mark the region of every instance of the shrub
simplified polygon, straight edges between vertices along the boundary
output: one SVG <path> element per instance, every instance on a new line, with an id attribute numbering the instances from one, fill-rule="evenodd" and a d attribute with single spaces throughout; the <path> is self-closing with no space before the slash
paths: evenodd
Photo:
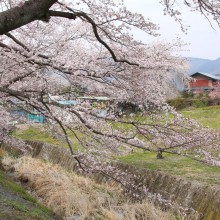
<path id="1" fill-rule="evenodd" d="M 212 105 L 216 105 L 216 104 L 220 103 L 220 99 L 219 101 L 214 100 L 210 100 L 208 97 L 186 98 L 181 97 L 177 97 L 177 98 L 170 100 L 168 100 L 168 104 L 174 107 L 178 110 L 182 110 L 182 109 L 191 107 L 198 108 L 204 107 Z"/>
<path id="2" fill-rule="evenodd" d="M 181 98 L 182 97 L 178 97 L 174 99 L 168 101 L 168 104 L 174 107 L 178 110 L 180 110 L 191 106 L 192 104 L 192 103 L 191 99 Z"/>
<path id="3" fill-rule="evenodd" d="M 208 99 L 204 98 L 201 99 L 197 98 L 198 99 L 193 99 L 192 102 L 192 106 L 196 108 L 199 108 L 208 106 L 209 102 Z"/>
<path id="4" fill-rule="evenodd" d="M 181 93 L 181 97 L 184 98 L 193 98 L 194 97 L 194 93 L 192 92 L 187 92 L 185 91 Z"/>

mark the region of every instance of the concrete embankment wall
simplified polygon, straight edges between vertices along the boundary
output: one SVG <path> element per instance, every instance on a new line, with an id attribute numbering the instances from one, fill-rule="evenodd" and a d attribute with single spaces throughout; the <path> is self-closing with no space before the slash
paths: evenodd
<path id="1" fill-rule="evenodd" d="M 142 185 L 146 186 L 150 193 L 160 194 L 165 201 L 170 201 L 175 203 L 180 207 L 192 208 L 198 212 L 203 220 L 220 220 L 220 186 L 209 185 L 204 183 L 200 183 L 186 180 L 169 175 L 159 171 L 154 171 L 146 169 L 142 169 L 136 168 L 132 166 L 119 163 L 116 163 L 117 168 L 122 171 L 126 171 L 128 174 L 135 174 L 136 181 L 142 181 Z M 68 149 L 59 148 L 48 144 L 41 143 L 28 141 L 28 142 L 33 148 L 32 156 L 44 159 L 55 164 L 59 164 L 65 168 L 77 172 L 79 168 L 76 161 L 72 158 Z M 112 183 L 112 180 L 105 177 L 100 174 L 96 174 L 95 178 L 98 183 L 100 183 L 108 181 Z M 7 146 L 0 146 L 5 148 Z"/>

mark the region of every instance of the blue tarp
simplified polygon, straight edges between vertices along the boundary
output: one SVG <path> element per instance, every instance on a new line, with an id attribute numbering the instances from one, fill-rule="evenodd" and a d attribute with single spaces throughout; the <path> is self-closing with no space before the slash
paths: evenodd
<path id="1" fill-rule="evenodd" d="M 61 100 L 56 102 L 62 105 L 74 105 L 78 104 L 77 101 L 73 100 Z"/>
<path id="2" fill-rule="evenodd" d="M 31 121 L 43 124 L 44 120 L 44 117 L 41 115 L 27 114 L 27 117 L 29 121 Z"/>

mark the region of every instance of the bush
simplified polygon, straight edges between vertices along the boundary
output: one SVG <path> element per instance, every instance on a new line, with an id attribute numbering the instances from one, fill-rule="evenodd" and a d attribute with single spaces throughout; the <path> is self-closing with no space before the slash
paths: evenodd
<path id="1" fill-rule="evenodd" d="M 202 98 L 204 99 L 194 99 L 192 102 L 192 106 L 196 108 L 199 108 L 208 106 L 209 102 L 209 100 L 207 99 Z"/>
<path id="2" fill-rule="evenodd" d="M 125 114 L 128 114 L 126 115 L 133 113 L 137 113 L 141 111 L 141 110 L 137 105 L 130 102 L 119 102 L 118 105 L 118 109 Z"/>
<path id="3" fill-rule="evenodd" d="M 184 91 L 184 93 L 183 91 L 181 95 L 182 97 L 183 98 L 193 98 L 194 97 L 194 93 L 192 92 L 188 92 Z"/>
<path id="4" fill-rule="evenodd" d="M 209 99 L 210 98 L 205 97 L 197 98 L 189 98 L 177 97 L 177 98 L 170 100 L 168 100 L 168 104 L 176 108 L 176 110 L 180 110 L 186 108 L 192 107 L 196 108 L 205 107 L 211 105 L 212 102 L 214 105 L 214 101 L 211 102 Z"/>
<path id="5" fill-rule="evenodd" d="M 180 110 L 191 106 L 192 104 L 191 99 L 184 98 L 178 97 L 174 99 L 168 101 L 168 104 L 174 107 L 178 110 Z"/>

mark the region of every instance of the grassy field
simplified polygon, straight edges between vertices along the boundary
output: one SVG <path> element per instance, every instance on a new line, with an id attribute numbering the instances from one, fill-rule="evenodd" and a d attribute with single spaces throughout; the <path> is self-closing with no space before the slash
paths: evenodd
<path id="1" fill-rule="evenodd" d="M 197 180 L 206 182 L 212 184 L 220 184 L 220 168 L 216 167 L 212 167 L 207 165 L 188 158 L 176 155 L 176 156 L 172 155 L 164 154 L 164 159 L 160 160 L 156 159 L 155 153 L 147 152 L 137 152 L 119 158 L 122 162 L 131 164 L 139 167 L 146 168 L 154 170 L 158 170 L 170 173 L 170 174 L 180 176 L 189 179 Z M 198 121 L 204 126 L 207 126 L 220 132 L 220 106 L 209 106 L 211 107 L 200 108 L 188 110 L 181 111 L 185 117 L 189 117 Z"/>
<path id="2" fill-rule="evenodd" d="M 27 126 L 21 125 L 20 124 L 16 130 L 14 130 L 13 135 L 19 138 L 26 140 L 30 140 L 35 141 L 44 142 L 56 145 L 60 143 L 50 135 L 49 132 L 42 131 L 42 129 L 41 129 L 43 125 L 40 125 L 36 124 L 34 125 Z"/>
<path id="3" fill-rule="evenodd" d="M 147 152 L 137 152 L 121 157 L 120 156 L 120 160 L 125 163 L 131 164 L 138 167 L 146 168 L 154 170 L 158 170 L 163 171 L 168 173 L 186 178 L 200 181 L 205 182 L 212 184 L 216 184 L 220 185 L 220 167 L 212 167 L 182 156 L 175 155 L 164 154 L 164 159 L 158 160 L 156 157 L 155 153 Z M 204 126 L 209 127 L 218 131 L 220 131 L 220 106 L 209 106 L 211 107 L 199 108 L 191 110 L 187 110 L 181 111 L 185 117 L 189 117 L 198 121 Z"/>
<path id="4" fill-rule="evenodd" d="M 216 167 L 211 167 L 188 158 L 180 156 L 168 155 L 164 154 L 165 158 L 161 160 L 156 159 L 156 154 L 154 153 L 138 151 L 119 158 L 122 162 L 132 164 L 136 166 L 156 170 L 160 170 L 171 174 L 180 176 L 188 179 L 192 179 L 206 182 L 212 184 L 220 184 L 220 168 Z M 220 106 L 213 106 L 209 107 L 201 108 L 190 110 L 185 110 L 181 112 L 187 117 L 189 117 L 199 121 L 202 125 L 207 126 L 216 130 L 220 132 Z M 27 140 L 31 140 L 42 141 L 53 144 L 60 144 L 54 138 L 47 133 L 43 132 L 37 127 L 32 127 L 32 126 L 25 129 L 19 129 L 14 133 L 17 137 L 22 138 Z M 118 129 L 121 127 L 114 126 Z"/>
<path id="5" fill-rule="evenodd" d="M 43 142 L 48 143 L 53 145 L 57 145 L 61 147 L 68 148 L 68 147 L 67 143 L 63 142 L 60 141 L 54 138 L 47 130 L 48 129 L 46 125 L 38 124 L 33 124 L 28 126 L 22 125 L 20 125 L 14 130 L 12 135 L 18 138 L 25 140 L 30 140 L 39 142 Z M 72 142 L 72 146 L 74 150 L 82 149 L 80 150 L 84 151 L 83 150 L 78 141 L 71 133 L 69 136 Z"/>
<path id="6" fill-rule="evenodd" d="M 201 182 L 205 182 L 211 184 L 216 184 L 220 185 L 220 167 L 213 167 L 185 157 L 176 155 L 176 156 L 168 154 L 164 154 L 164 159 L 156 159 L 156 154 L 149 152 L 137 152 L 119 158 L 122 162 L 136 166 L 141 168 L 145 168 L 153 170 L 163 171 L 173 175 L 192 180 L 196 180 Z"/>
<path id="7" fill-rule="evenodd" d="M 216 131 L 220 131 L 220 106 L 212 106 L 208 107 L 194 109 L 186 110 L 181 111 L 181 112 L 184 116 L 189 117 L 198 121 L 203 125 L 218 130 Z M 45 128 L 43 132 L 42 129 L 41 129 L 43 125 L 35 124 L 36 125 L 26 126 L 20 127 L 13 132 L 13 135 L 19 138 L 26 140 L 40 141 L 45 142 L 56 145 L 60 145 L 60 143 L 47 132 L 45 132 Z M 127 131 L 133 126 L 125 124 L 122 125 L 118 123 L 114 123 L 113 126 L 116 129 L 122 129 Z"/>
<path id="8" fill-rule="evenodd" d="M 197 108 L 199 109 L 188 110 L 180 111 L 182 112 L 184 116 L 192 118 L 200 122 L 202 125 L 207 126 L 211 128 L 215 129 L 218 131 L 220 131 L 220 106 L 209 106 L 211 107 Z"/>

